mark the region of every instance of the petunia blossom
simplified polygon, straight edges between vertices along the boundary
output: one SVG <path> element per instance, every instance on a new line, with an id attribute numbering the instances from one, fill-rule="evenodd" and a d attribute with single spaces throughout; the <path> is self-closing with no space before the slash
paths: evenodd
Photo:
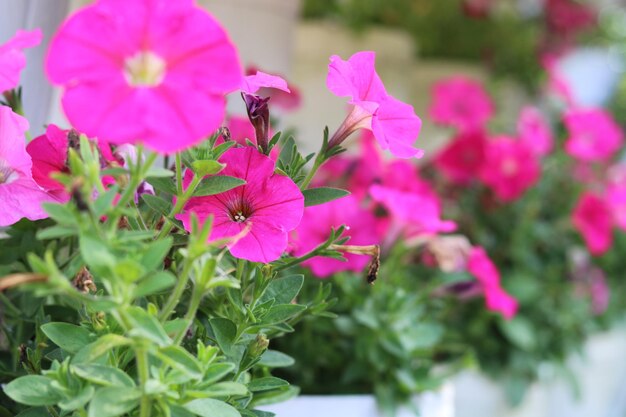
<path id="1" fill-rule="evenodd" d="M 380 78 L 375 70 L 375 52 L 364 51 L 356 53 L 346 61 L 335 55 L 331 57 L 327 79 L 327 87 L 334 94 L 341 97 L 350 97 L 349 103 L 352 107 L 348 116 L 331 138 L 329 144 L 330 148 L 337 146 L 354 132 L 360 129 L 371 130 L 383 150 L 388 150 L 395 156 L 401 158 L 421 157 L 424 152 L 413 147 L 421 128 L 421 120 L 415 113 L 411 105 L 404 103 L 388 94 Z"/>
<path id="2" fill-rule="evenodd" d="M 486 123 L 494 114 L 494 107 L 491 99 L 480 83 L 464 76 L 455 76 L 436 82 L 432 90 L 432 102 L 429 109 L 429 114 L 432 120 L 443 125 L 451 126 L 463 131 L 483 128 Z"/>
<path id="3" fill-rule="evenodd" d="M 524 107 L 521 112 L 518 120 L 517 127 L 518 136 L 521 142 L 525 143 L 529 148 L 533 150 L 536 155 L 541 156 L 547 155 L 552 150 L 553 144 L 553 138 L 551 129 L 547 122 L 539 110 L 534 107 Z"/>
<path id="4" fill-rule="evenodd" d="M 270 88 L 270 86 L 265 85 L 261 85 L 259 90 L 255 93 L 261 96 L 271 98 L 271 103 L 273 108 L 277 107 L 284 111 L 292 111 L 300 107 L 302 100 L 302 96 L 300 90 L 294 85 L 289 83 L 282 77 L 274 75 L 278 80 L 276 80 L 280 86 L 283 86 L 287 88 Z M 257 75 L 262 72 L 254 66 L 248 66 L 246 69 L 246 75 L 249 76 Z"/>
<path id="5" fill-rule="evenodd" d="M 210 240 L 233 237 L 244 233 L 244 236 L 229 244 L 230 251 L 233 256 L 255 262 L 267 263 L 278 259 L 287 247 L 288 233 L 299 225 L 304 211 L 304 198 L 299 188 L 289 177 L 275 173 L 275 162 L 252 147 L 230 149 L 220 157 L 219 161 L 227 166 L 219 174 L 241 178 L 247 183 L 218 195 L 191 198 L 178 218 L 183 221 L 186 230 L 190 230 L 192 212 L 203 222 L 210 216 L 214 217 Z M 187 174 L 186 184 L 192 179 Z"/>
<path id="6" fill-rule="evenodd" d="M 516 200 L 529 188 L 537 182 L 540 176 L 541 168 L 535 154 L 525 143 L 515 139 L 502 136 L 489 141 L 486 150 L 486 157 L 479 173 L 480 178 L 495 194 L 501 200 L 505 202 Z"/>
<path id="7" fill-rule="evenodd" d="M 24 218 L 36 220 L 48 217 L 42 207 L 42 203 L 55 201 L 44 192 L 32 178 L 32 161 L 25 148 L 25 134 L 29 126 L 27 120 L 16 114 L 8 106 L 0 106 L 0 202 L 0 226 L 9 226 Z"/>
<path id="8" fill-rule="evenodd" d="M 517 300 L 506 292 L 501 286 L 501 278 L 498 270 L 493 262 L 482 247 L 473 247 L 470 252 L 467 263 L 467 269 L 477 280 L 482 285 L 485 296 L 486 305 L 489 310 L 499 312 L 507 319 L 511 319 L 516 315 L 518 308 L 518 304 Z"/>
<path id="9" fill-rule="evenodd" d="M 3 45 L 0 45 L 0 93 L 17 87 L 20 79 L 20 75 L 26 64 L 26 58 L 23 50 L 27 48 L 31 48 L 40 44 L 43 36 L 40 28 L 32 31 L 28 31 L 18 30 L 15 36 Z"/>
<path id="10" fill-rule="evenodd" d="M 46 61 L 47 74 L 53 83 L 64 88 L 62 103 L 66 115 L 74 127 L 92 137 L 97 137 L 115 144 L 142 142 L 148 147 L 161 153 L 171 153 L 185 149 L 199 143 L 218 128 L 225 115 L 225 94 L 240 88 L 243 76 L 236 50 L 225 31 L 212 16 L 189 0 L 100 0 L 93 5 L 83 8 L 65 21 L 51 42 Z"/>
<path id="11" fill-rule="evenodd" d="M 613 238 L 612 229 L 613 223 L 610 208 L 603 198 L 595 194 L 588 192 L 584 192 L 581 196 L 572 214 L 572 222 L 576 228 L 581 234 L 591 255 L 601 255 L 611 248 Z"/>
<path id="12" fill-rule="evenodd" d="M 290 90 L 286 81 L 282 77 L 269 74 L 258 70 L 253 74 L 251 74 L 244 77 L 241 90 L 249 94 L 256 94 L 261 88 L 268 88 L 277 89 L 289 93 Z"/>
<path id="13" fill-rule="evenodd" d="M 310 251 L 328 239 L 332 228 L 336 229 L 343 225 L 347 228 L 345 235 L 350 237 L 347 245 L 371 245 L 378 244 L 378 237 L 376 227 L 376 219 L 371 212 L 360 207 L 359 202 L 353 195 L 349 196 L 320 205 L 305 208 L 302 221 L 293 234 L 292 241 L 295 256 L 301 256 Z M 346 271 L 361 272 L 371 260 L 371 256 L 352 254 L 344 254 L 346 261 L 331 258 L 315 257 L 302 264 L 309 267 L 316 276 L 321 278 L 330 276 L 337 272 Z"/>
<path id="14" fill-rule="evenodd" d="M 577 159 L 585 162 L 600 161 L 604 161 L 610 158 L 619 150 L 623 143 L 624 137 L 622 129 L 620 127 L 608 112 L 602 109 L 578 109 L 576 110 L 571 110 L 564 115 L 563 121 L 568 131 L 569 136 L 565 144 L 565 149 L 568 154 Z"/>
<path id="15" fill-rule="evenodd" d="M 450 181 L 456 184 L 465 185 L 477 178 L 486 158 L 487 136 L 483 130 L 473 130 L 460 133 L 437 155 L 434 161 L 435 167 Z"/>

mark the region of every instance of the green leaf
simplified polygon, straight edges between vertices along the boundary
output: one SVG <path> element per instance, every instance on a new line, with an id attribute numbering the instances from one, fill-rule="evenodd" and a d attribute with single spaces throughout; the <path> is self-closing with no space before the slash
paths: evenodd
<path id="1" fill-rule="evenodd" d="M 173 244 L 173 240 L 170 236 L 166 238 L 161 239 L 151 243 L 145 247 L 143 255 L 140 262 L 148 271 L 159 270 L 163 265 L 163 261 L 169 252 Z"/>
<path id="2" fill-rule="evenodd" d="M 269 284 L 258 301 L 259 304 L 267 301 L 273 299 L 275 300 L 275 304 L 286 304 L 290 303 L 294 300 L 301 289 L 304 281 L 304 275 L 292 275 L 286 277 L 274 279 Z"/>
<path id="3" fill-rule="evenodd" d="M 70 411 L 82 408 L 90 401 L 94 394 L 95 389 L 92 385 L 87 385 L 77 394 L 73 395 L 58 403 L 59 408 L 66 411 Z"/>
<path id="4" fill-rule="evenodd" d="M 89 406 L 88 417 L 114 417 L 122 415 L 129 412 L 134 409 L 139 405 L 140 391 L 126 387 L 107 387 L 97 390 Z"/>
<path id="5" fill-rule="evenodd" d="M 84 235 L 80 237 L 79 247 L 80 245 L 80 254 L 86 264 L 92 268 L 97 273 L 104 275 L 117 263 L 115 256 L 111 253 L 106 245 L 100 241 L 88 236 Z"/>
<path id="6" fill-rule="evenodd" d="M 175 284 L 176 278 L 170 271 L 160 271 L 140 281 L 140 283 L 135 288 L 132 295 L 137 298 L 162 292 Z"/>
<path id="7" fill-rule="evenodd" d="M 143 194 L 141 197 L 148 207 L 149 207 L 157 213 L 164 216 L 168 216 L 171 211 L 172 207 L 172 202 L 164 199 L 160 197 L 149 194 Z"/>
<path id="8" fill-rule="evenodd" d="M 266 350 L 262 355 L 260 360 L 259 365 L 269 367 L 271 368 L 286 367 L 292 366 L 296 361 L 290 356 L 281 352 L 273 350 Z"/>
<path id="9" fill-rule="evenodd" d="M 306 309 L 306 306 L 303 305 L 289 304 L 274 305 L 267 314 L 261 320 L 264 325 L 284 322 Z"/>
<path id="10" fill-rule="evenodd" d="M 37 234 L 37 239 L 41 240 L 45 240 L 62 238 L 70 236 L 74 236 L 76 233 L 76 229 L 71 227 L 57 225 L 39 231 Z"/>
<path id="11" fill-rule="evenodd" d="M 113 202 L 116 196 L 118 195 L 119 187 L 115 185 L 108 190 L 104 193 L 100 194 L 94 203 L 94 214 L 98 217 L 102 216 L 109 210 L 113 207 Z"/>
<path id="12" fill-rule="evenodd" d="M 224 382 L 216 383 L 201 391 L 202 397 L 219 397 L 240 396 L 244 396 L 248 394 L 248 388 L 244 385 L 236 382 L 226 381 Z"/>
<path id="13" fill-rule="evenodd" d="M 218 363 L 210 365 L 207 369 L 203 381 L 203 385 L 212 384 L 217 381 L 218 381 L 228 374 L 234 371 L 236 367 L 234 363 L 226 362 L 224 363 Z"/>
<path id="14" fill-rule="evenodd" d="M 63 398 L 53 387 L 53 380 L 44 376 L 36 375 L 28 375 L 15 379 L 3 387 L 5 394 L 18 403 L 34 406 L 44 406 L 53 405 L 62 400 Z"/>
<path id="15" fill-rule="evenodd" d="M 132 307 L 128 309 L 128 316 L 134 328 L 129 332 L 131 335 L 143 337 L 153 342 L 162 347 L 168 346 L 171 342 L 171 341 L 161 324 L 157 319 L 146 311 L 139 307 Z"/>
<path id="16" fill-rule="evenodd" d="M 227 354 L 231 352 L 233 343 L 234 343 L 237 331 L 236 325 L 231 321 L 225 318 L 213 318 L 209 321 L 217 342 L 222 351 Z"/>
<path id="17" fill-rule="evenodd" d="M 256 392 L 267 391 L 286 387 L 290 386 L 288 382 L 282 379 L 274 377 L 262 377 L 264 378 L 253 379 L 248 385 L 248 389 L 252 392 Z"/>
<path id="18" fill-rule="evenodd" d="M 94 384 L 108 386 L 125 386 L 131 388 L 135 387 L 135 382 L 128 374 L 117 368 L 99 364 L 79 364 L 77 365 L 72 365 L 71 370 L 80 377 Z"/>
<path id="19" fill-rule="evenodd" d="M 197 197 L 219 194 L 245 184 L 245 181 L 239 178 L 228 176 L 218 176 L 205 177 L 195 191 L 193 195 Z"/>
<path id="20" fill-rule="evenodd" d="M 54 221 L 62 225 L 72 225 L 76 223 L 76 216 L 74 212 L 69 206 L 60 204 L 50 203 L 43 203 L 43 208 Z"/>
<path id="21" fill-rule="evenodd" d="M 47 323 L 41 326 L 41 329 L 46 336 L 54 343 L 62 349 L 70 353 L 76 353 L 94 340 L 90 332 L 86 329 L 69 323 L 56 322 L 54 323 Z"/>
<path id="22" fill-rule="evenodd" d="M 263 392 L 255 394 L 253 401 L 254 406 L 264 405 L 277 403 L 286 401 L 298 395 L 300 391 L 299 387 L 293 386 L 289 386 L 279 390 Z"/>
<path id="23" fill-rule="evenodd" d="M 318 205 L 338 199 L 346 196 L 350 194 L 350 192 L 345 190 L 335 188 L 327 187 L 320 187 L 318 188 L 313 188 L 304 190 L 303 193 L 305 200 L 305 207 L 313 206 Z"/>
<path id="24" fill-rule="evenodd" d="M 226 165 L 214 160 L 197 160 L 192 163 L 192 169 L 198 176 L 203 177 L 209 175 L 214 175 L 218 173 L 224 169 Z"/>
<path id="25" fill-rule="evenodd" d="M 535 349 L 537 343 L 534 330 L 530 321 L 522 316 L 518 316 L 510 320 L 499 320 L 499 326 L 512 343 L 523 350 L 530 351 Z"/>
<path id="26" fill-rule="evenodd" d="M 174 183 L 171 178 L 150 178 L 146 181 L 151 184 L 157 191 L 172 195 L 177 195 L 176 187 Z M 146 195 L 148 194 L 144 194 L 144 196 Z"/>
<path id="27" fill-rule="evenodd" d="M 157 353 L 157 355 L 161 360 L 172 368 L 177 370 L 194 379 L 201 379 L 203 376 L 202 367 L 197 359 L 183 348 L 179 346 L 170 346 L 160 349 Z"/>
<path id="28" fill-rule="evenodd" d="M 149 171 L 146 174 L 146 178 L 166 178 L 174 176 L 174 172 L 168 169 L 157 167 L 151 167 Z"/>
<path id="29" fill-rule="evenodd" d="M 236 409 L 224 402 L 214 399 L 204 398 L 206 399 L 196 399 L 184 405 L 184 408 L 198 416 L 203 417 L 241 417 L 240 413 Z"/>
<path id="30" fill-rule="evenodd" d="M 72 360 L 72 364 L 93 362 L 92 361 L 109 352 L 114 348 L 122 346 L 129 345 L 132 341 L 129 339 L 116 334 L 107 334 L 102 336 L 97 340 L 81 349 Z"/>

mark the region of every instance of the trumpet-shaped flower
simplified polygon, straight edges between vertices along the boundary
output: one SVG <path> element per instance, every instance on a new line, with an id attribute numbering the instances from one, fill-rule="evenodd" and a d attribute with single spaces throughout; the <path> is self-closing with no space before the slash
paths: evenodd
<path id="1" fill-rule="evenodd" d="M 32 177 L 32 161 L 25 148 L 25 133 L 28 129 L 28 123 L 26 119 L 12 112 L 11 108 L 0 105 L 0 226 L 8 226 L 25 217 L 31 220 L 36 220 L 48 217 L 42 207 L 42 203 L 54 201 L 37 184 Z"/>
<path id="2" fill-rule="evenodd" d="M 518 198 L 530 187 L 536 183 L 540 176 L 541 168 L 533 151 L 523 142 L 507 137 L 500 137 L 488 142 L 485 161 L 481 168 L 479 175 L 482 181 L 491 188 L 498 198 L 503 201 L 512 201 Z"/>
<path id="3" fill-rule="evenodd" d="M 462 76 L 455 76 L 440 81 L 435 84 L 432 91 L 433 100 L 429 109 L 429 113 L 432 120 L 443 125 L 447 125 L 455 127 L 461 131 L 479 129 L 484 127 L 485 123 L 491 118 L 494 112 L 494 106 L 489 96 L 479 82 Z"/>
<path id="4" fill-rule="evenodd" d="M 376 227 L 376 219 L 372 213 L 360 207 L 358 200 L 351 195 L 334 201 L 305 209 L 302 221 L 292 236 L 292 243 L 294 247 L 294 254 L 299 257 L 310 251 L 328 239 L 332 228 L 336 229 L 343 225 L 347 228 L 344 235 L 350 237 L 347 245 L 371 245 L 379 243 Z M 312 258 L 303 264 L 311 269 L 314 274 L 319 277 L 327 277 L 335 273 L 343 271 L 361 272 L 371 260 L 369 255 L 345 254 L 346 261 L 335 259 L 319 257 Z"/>
<path id="5" fill-rule="evenodd" d="M 609 113 L 601 109 L 588 109 L 584 110 L 570 110 L 564 117 L 563 121 L 569 133 L 569 137 L 565 144 L 566 152 L 575 158 L 583 162 L 600 161 L 604 161 L 612 157 L 621 146 L 624 138 L 622 130 Z"/>
<path id="6" fill-rule="evenodd" d="M 606 252 L 612 246 L 612 228 L 613 222 L 611 212 L 609 206 L 603 198 L 592 193 L 586 192 L 581 196 L 577 205 L 572 215 L 572 221 L 577 230 L 581 233 L 584 240 L 589 251 L 592 255 L 600 255 Z"/>
<path id="7" fill-rule="evenodd" d="M 47 73 L 53 83 L 64 87 L 63 109 L 74 127 L 92 137 L 98 137 L 116 144 L 143 142 L 149 148 L 164 153 L 179 151 L 198 143 L 217 129 L 225 115 L 225 94 L 240 88 L 242 81 L 242 72 L 235 48 L 224 30 L 213 17 L 189 0 L 100 0 L 93 5 L 83 8 L 66 21 L 52 40 L 46 62 Z"/>
<path id="8" fill-rule="evenodd" d="M 0 93 L 14 88 L 18 86 L 21 72 L 26 64 L 24 49 L 33 47 L 39 45 L 42 39 L 42 31 L 38 29 L 31 31 L 18 31 L 15 36 L 6 43 L 0 46 Z"/>
<path id="9" fill-rule="evenodd" d="M 415 113 L 413 107 L 396 99 L 388 94 L 380 78 L 375 70 L 375 52 L 358 52 L 346 61 L 335 55 L 330 58 L 329 70 L 327 78 L 327 87 L 334 94 L 341 97 L 350 97 L 349 103 L 352 107 L 351 111 L 340 127 L 333 135 L 329 143 L 330 148 L 337 146 L 354 132 L 360 129 L 366 129 L 372 131 L 382 149 L 390 151 L 394 156 L 402 158 L 419 157 L 423 156 L 423 151 L 412 147 L 421 130 L 421 120 Z"/>
<path id="10" fill-rule="evenodd" d="M 267 263 L 278 259 L 287 247 L 288 233 L 297 227 L 302 217 L 304 209 L 304 198 L 298 187 L 289 177 L 275 173 L 275 163 L 252 147 L 229 149 L 218 161 L 227 166 L 219 174 L 245 179 L 246 184 L 217 195 L 191 198 L 178 218 L 183 221 L 186 230 L 191 230 L 191 216 L 193 212 L 201 221 L 205 221 L 209 216 L 213 216 L 213 225 L 210 240 L 233 237 L 244 234 L 244 236 L 229 244 L 230 251 L 233 256 L 255 262 Z M 188 174 L 185 182 L 192 180 Z"/>
<path id="11" fill-rule="evenodd" d="M 436 157 L 434 163 L 447 179 L 456 184 L 464 185 L 469 183 L 478 177 L 479 172 L 483 165 L 486 157 L 487 138 L 485 132 L 481 130 L 474 130 L 461 133 L 448 144 Z"/>

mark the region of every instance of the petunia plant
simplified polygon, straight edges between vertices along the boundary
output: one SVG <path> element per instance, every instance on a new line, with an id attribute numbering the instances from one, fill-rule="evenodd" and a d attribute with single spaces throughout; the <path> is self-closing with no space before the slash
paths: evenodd
<path id="1" fill-rule="evenodd" d="M 349 234 L 345 214 L 359 212 L 344 189 L 315 186 L 321 165 L 332 163 L 350 134 L 360 128 L 371 130 L 384 148 L 403 158 L 421 154 L 412 147 L 421 125 L 412 108 L 388 95 L 374 69 L 374 53 L 361 51 L 347 62 L 331 57 L 329 88 L 340 96 L 350 95 L 359 118 L 350 118 L 332 134 L 324 128 L 319 154 L 301 155 L 294 137 L 271 131 L 272 98 L 293 91 L 283 78 L 256 70 L 244 76 L 235 47 L 218 21 L 190 0 L 100 0 L 70 16 L 50 41 L 45 68 L 51 82 L 62 89 L 62 104 L 69 126 L 48 125 L 44 134 L 28 141 L 29 127 L 22 108 L 19 72 L 24 66 L 23 48 L 36 46 L 41 40 L 40 32 L 20 32 L 0 50 L 2 73 L 0 118 L 0 289 L 0 416 L 74 416 L 263 417 L 272 415 L 257 407 L 297 395 L 299 388 L 273 375 L 276 369 L 293 365 L 294 359 L 272 347 L 277 336 L 288 337 L 302 318 L 329 316 L 331 286 L 315 282 L 315 291 L 299 294 L 305 279 L 296 267 L 323 255 L 339 259 L 363 256 L 368 279 L 358 281 L 366 291 L 379 270 L 379 248 L 366 232 Z M 226 95 L 243 98 L 248 118 L 226 114 Z M 317 216 L 328 219 L 323 234 L 306 236 Z M 323 204 L 328 202 L 352 209 L 336 220 Z"/>

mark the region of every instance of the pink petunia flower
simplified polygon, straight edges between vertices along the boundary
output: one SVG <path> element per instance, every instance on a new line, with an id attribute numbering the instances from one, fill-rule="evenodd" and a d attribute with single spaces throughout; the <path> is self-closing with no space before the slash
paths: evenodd
<path id="1" fill-rule="evenodd" d="M 376 219 L 372 213 L 360 207 L 359 202 L 355 197 L 351 195 L 321 205 L 305 208 L 302 221 L 292 236 L 292 242 L 294 246 L 294 255 L 302 256 L 327 240 L 330 235 L 331 228 L 337 228 L 343 225 L 348 228 L 344 235 L 350 237 L 347 245 L 373 245 L 378 243 L 378 237 L 376 227 Z M 330 276 L 338 272 L 345 271 L 361 272 L 370 261 L 372 257 L 365 255 L 348 254 L 344 254 L 346 261 L 331 258 L 315 257 L 302 264 L 309 267 L 316 276 L 321 278 Z"/>
<path id="2" fill-rule="evenodd" d="M 604 199 L 597 195 L 589 192 L 584 192 L 581 196 L 572 214 L 572 221 L 576 229 L 581 233 L 589 251 L 593 255 L 602 255 L 611 247 L 613 238 L 612 231 L 612 219 L 611 212 L 608 205 Z"/>
<path id="3" fill-rule="evenodd" d="M 505 202 L 512 201 L 518 198 L 529 188 L 536 183 L 540 176 L 541 168 L 533 151 L 523 142 L 507 137 L 498 137 L 488 142 L 485 161 L 480 170 L 479 175 L 481 179 L 495 194 L 501 200 Z"/>
<path id="4" fill-rule="evenodd" d="M 93 5 L 83 8 L 66 21 L 52 40 L 46 62 L 47 74 L 53 83 L 64 87 L 63 107 L 68 118 L 74 127 L 92 137 L 98 137 L 116 144 L 143 142 L 148 147 L 161 153 L 171 153 L 185 149 L 198 143 L 217 129 L 225 115 L 225 94 L 240 88 L 242 81 L 242 72 L 236 50 L 224 30 L 213 17 L 189 0 L 100 0 Z"/>
<path id="5" fill-rule="evenodd" d="M 573 0 L 547 0 L 545 5 L 546 17 L 549 29 L 560 34 L 568 36 L 589 28 L 596 24 L 597 19 L 596 12 L 592 9 L 590 5 L 585 5 L 584 2 Z"/>
<path id="6" fill-rule="evenodd" d="M 482 247 L 475 247 L 471 249 L 467 265 L 467 269 L 477 280 L 482 285 L 485 296 L 486 305 L 489 310 L 499 312 L 507 319 L 513 318 L 517 312 L 518 306 L 517 300 L 502 289 L 500 274 L 495 265 Z"/>
<path id="7" fill-rule="evenodd" d="M 536 155 L 543 156 L 551 152 L 553 145 L 553 138 L 551 129 L 547 122 L 539 110 L 533 107 L 525 107 L 521 112 L 518 120 L 517 127 L 518 135 L 520 140 L 533 150 Z"/>
<path id="8" fill-rule="evenodd" d="M 0 93 L 17 87 L 20 79 L 20 75 L 26 64 L 24 49 L 34 47 L 40 44 L 43 36 L 40 28 L 32 31 L 25 31 L 21 30 L 17 31 L 16 35 L 6 43 L 0 46 Z"/>
<path id="9" fill-rule="evenodd" d="M 424 152 L 413 147 L 421 128 L 421 120 L 415 113 L 413 107 L 396 99 L 387 93 L 385 88 L 375 69 L 375 52 L 358 52 L 346 61 L 335 55 L 330 58 L 329 70 L 327 78 L 327 87 L 334 94 L 341 97 L 350 97 L 349 103 L 352 107 L 350 113 L 339 128 L 330 139 L 329 148 L 336 147 L 354 132 L 360 129 L 371 130 L 383 150 L 389 150 L 394 156 L 402 158 L 421 157 Z"/>
<path id="10" fill-rule="evenodd" d="M 480 130 L 474 130 L 461 133 L 456 137 L 437 155 L 434 161 L 435 167 L 441 171 L 448 180 L 456 184 L 465 185 L 477 178 L 486 157 L 487 137 L 484 131 Z"/>
<path id="11" fill-rule="evenodd" d="M 49 202 L 55 201 L 43 191 L 32 178 L 32 161 L 25 148 L 25 133 L 29 127 L 26 119 L 12 112 L 11 108 L 4 106 L 0 106 L 0 202 L 0 226 L 8 226 L 13 224 L 25 217 L 31 220 L 43 219 L 48 217 L 42 207 L 42 203 Z"/>
<path id="12" fill-rule="evenodd" d="M 221 194 L 211 196 L 191 198 L 178 218 L 183 221 L 186 231 L 191 229 L 191 213 L 197 215 L 202 222 L 210 216 L 214 217 L 210 240 L 237 236 L 249 228 L 248 232 L 234 243 L 229 244 L 230 251 L 233 256 L 255 262 L 267 263 L 278 259 L 287 247 L 288 233 L 296 228 L 300 222 L 304 212 L 304 198 L 299 188 L 289 177 L 275 173 L 275 163 L 252 147 L 230 149 L 218 160 L 227 166 L 219 174 L 244 179 L 247 183 Z M 192 178 L 187 174 L 186 183 Z"/>
<path id="13" fill-rule="evenodd" d="M 568 154 L 577 159 L 585 162 L 598 161 L 604 161 L 612 157 L 621 146 L 624 138 L 622 130 L 609 113 L 601 109 L 588 109 L 586 110 L 571 110 L 565 114 L 563 121 L 568 131 L 569 136 L 565 144 L 565 149 Z"/>
<path id="14" fill-rule="evenodd" d="M 429 114 L 432 120 L 443 125 L 452 126 L 462 131 L 469 130 L 481 129 L 494 114 L 494 107 L 490 97 L 479 82 L 463 76 L 455 76 L 436 82 L 432 90 L 432 102 L 429 110 Z"/>
<path id="15" fill-rule="evenodd" d="M 277 89 L 290 94 L 290 90 L 286 81 L 282 77 L 273 75 L 257 70 L 254 74 L 250 74 L 244 77 L 242 87 L 241 86 L 242 91 L 251 94 L 255 94 L 263 88 L 273 89 Z"/>
<path id="16" fill-rule="evenodd" d="M 277 107 L 285 111 L 292 111 L 300 107 L 302 100 L 301 91 L 295 86 L 286 82 L 286 89 L 267 88 L 270 86 L 262 86 L 258 92 L 258 95 L 271 98 L 271 103 L 273 107 Z M 257 67 L 252 66 L 246 67 L 246 75 L 250 76 L 260 72 Z"/>

